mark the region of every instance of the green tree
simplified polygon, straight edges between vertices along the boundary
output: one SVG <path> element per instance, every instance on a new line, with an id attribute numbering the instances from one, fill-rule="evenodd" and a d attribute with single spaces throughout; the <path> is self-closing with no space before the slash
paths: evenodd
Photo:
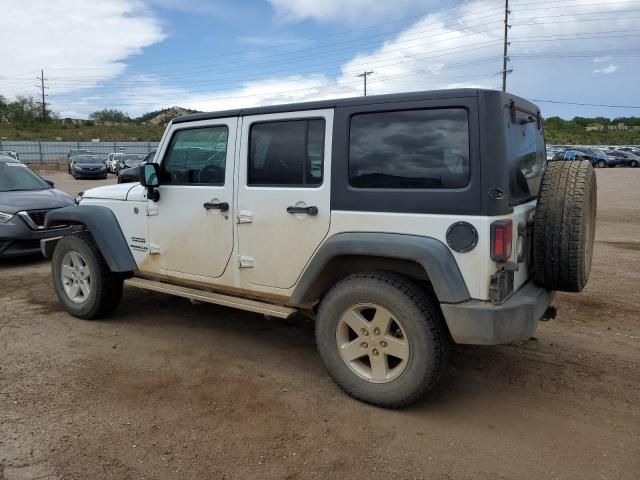
<path id="1" fill-rule="evenodd" d="M 108 122 L 114 122 L 127 123 L 131 121 L 130 117 L 126 113 L 116 109 L 111 109 L 105 108 L 105 109 L 93 112 L 88 117 L 94 120 Z"/>

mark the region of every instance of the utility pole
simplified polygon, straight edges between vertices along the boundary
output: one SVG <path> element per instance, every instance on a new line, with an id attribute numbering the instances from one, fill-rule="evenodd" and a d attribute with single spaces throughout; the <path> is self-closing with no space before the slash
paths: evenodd
<path id="1" fill-rule="evenodd" d="M 361 74 L 357 75 L 358 77 L 362 77 L 364 81 L 364 96 L 367 96 L 367 77 L 375 72 L 371 71 L 365 71 Z"/>
<path id="2" fill-rule="evenodd" d="M 508 22 L 508 17 L 510 13 L 509 6 L 509 0 L 505 0 L 504 32 L 504 42 L 503 59 L 502 80 L 502 91 L 505 92 L 506 90 L 506 79 L 507 75 L 513 71 L 511 69 L 507 70 L 507 63 L 509 62 L 508 51 L 508 47 L 510 44 L 508 41 L 508 30 L 512 27 Z"/>
<path id="3" fill-rule="evenodd" d="M 42 110 L 42 120 L 44 124 L 46 121 L 46 112 L 45 93 L 45 89 L 46 89 L 50 88 L 45 86 L 45 81 L 48 80 L 44 78 L 44 74 L 42 69 L 41 72 L 41 76 L 36 78 L 39 80 L 39 84 L 35 86 L 38 87 L 41 91 L 42 100 L 41 104 Z"/>

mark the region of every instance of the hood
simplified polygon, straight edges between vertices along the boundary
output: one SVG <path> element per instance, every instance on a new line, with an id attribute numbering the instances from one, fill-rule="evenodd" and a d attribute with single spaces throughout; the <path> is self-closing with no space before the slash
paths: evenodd
<path id="1" fill-rule="evenodd" d="M 127 200 L 127 196 L 130 190 L 139 184 L 131 183 L 125 183 L 121 184 L 109 185 L 90 189 L 85 191 L 82 198 L 108 199 L 115 200 Z"/>
<path id="2" fill-rule="evenodd" d="M 0 192 L 0 211 L 11 214 L 24 210 L 33 210 L 59 208 L 74 204 L 74 199 L 69 195 L 59 190 L 51 188 L 52 189 L 24 191 Z"/>

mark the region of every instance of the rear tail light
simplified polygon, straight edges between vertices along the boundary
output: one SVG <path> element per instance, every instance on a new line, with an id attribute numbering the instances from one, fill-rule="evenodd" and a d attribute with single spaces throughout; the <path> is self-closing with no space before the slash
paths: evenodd
<path id="1" fill-rule="evenodd" d="M 513 225 L 512 220 L 499 220 L 491 223 L 491 257 L 494 261 L 501 262 L 506 262 L 511 258 L 512 252 Z"/>

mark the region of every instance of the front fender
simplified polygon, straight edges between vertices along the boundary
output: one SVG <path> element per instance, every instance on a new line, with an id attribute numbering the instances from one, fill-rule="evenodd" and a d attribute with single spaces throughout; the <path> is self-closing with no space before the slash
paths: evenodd
<path id="1" fill-rule="evenodd" d="M 49 228 L 60 225 L 77 224 L 83 225 L 90 232 L 110 269 L 114 272 L 129 272 L 137 269 L 137 265 L 128 246 L 117 219 L 111 210 L 105 207 L 93 205 L 75 205 L 50 211 L 45 216 L 45 226 Z"/>

